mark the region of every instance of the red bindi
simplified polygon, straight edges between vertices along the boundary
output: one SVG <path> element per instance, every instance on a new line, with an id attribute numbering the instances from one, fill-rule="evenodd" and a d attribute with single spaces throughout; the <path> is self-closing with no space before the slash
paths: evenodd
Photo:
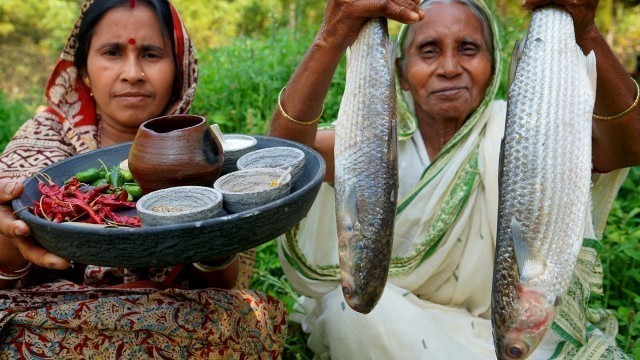
<path id="1" fill-rule="evenodd" d="M 136 0 L 130 0 L 130 7 L 133 8 L 136 6 Z"/>
<path id="2" fill-rule="evenodd" d="M 136 43 L 135 39 L 134 38 L 130 38 L 128 41 L 129 44 L 131 45 L 135 45 Z"/>

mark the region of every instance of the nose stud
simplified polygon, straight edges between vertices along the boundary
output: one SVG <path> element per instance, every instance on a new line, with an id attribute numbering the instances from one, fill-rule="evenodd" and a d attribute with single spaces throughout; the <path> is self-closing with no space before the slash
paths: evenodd
<path id="1" fill-rule="evenodd" d="M 145 79 L 145 75 L 144 72 L 141 72 L 141 78 L 144 79 Z"/>

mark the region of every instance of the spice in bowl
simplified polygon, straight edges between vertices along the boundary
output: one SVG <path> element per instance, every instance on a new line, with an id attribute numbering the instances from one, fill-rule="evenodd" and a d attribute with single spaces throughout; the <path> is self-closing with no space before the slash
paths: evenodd
<path id="1" fill-rule="evenodd" d="M 136 209 L 143 226 L 148 226 L 169 225 L 190 222 L 201 221 L 219 216 L 222 209 L 222 194 L 218 191 L 210 187 L 194 186 L 180 186 L 154 191 L 145 195 L 139 199 L 136 205 Z"/>

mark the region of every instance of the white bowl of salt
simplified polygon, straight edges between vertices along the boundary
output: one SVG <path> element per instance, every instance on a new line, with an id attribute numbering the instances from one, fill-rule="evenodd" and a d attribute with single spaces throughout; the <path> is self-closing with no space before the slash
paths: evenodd
<path id="1" fill-rule="evenodd" d="M 216 123 L 210 126 L 220 141 L 224 152 L 224 162 L 221 174 L 225 174 L 238 170 L 236 163 L 238 159 L 244 155 L 253 151 L 256 149 L 257 141 L 254 137 L 248 135 L 238 134 L 223 134 Z"/>

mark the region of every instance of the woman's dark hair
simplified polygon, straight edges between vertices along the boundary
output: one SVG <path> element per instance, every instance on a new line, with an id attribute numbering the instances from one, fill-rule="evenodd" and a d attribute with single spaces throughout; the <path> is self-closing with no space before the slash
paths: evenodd
<path id="1" fill-rule="evenodd" d="M 77 33 L 77 47 L 74 59 L 74 64 L 81 74 L 86 71 L 88 54 L 90 43 L 94 34 L 93 31 L 96 25 L 104 14 L 113 8 L 125 6 L 131 6 L 131 0 L 95 0 L 85 12 Z M 159 21 L 164 36 L 168 37 L 171 43 L 173 60 L 177 70 L 177 62 L 175 58 L 175 47 L 173 33 L 173 24 L 171 11 L 167 0 L 137 0 L 136 2 L 140 4 L 145 4 L 151 7 L 154 11 Z"/>

